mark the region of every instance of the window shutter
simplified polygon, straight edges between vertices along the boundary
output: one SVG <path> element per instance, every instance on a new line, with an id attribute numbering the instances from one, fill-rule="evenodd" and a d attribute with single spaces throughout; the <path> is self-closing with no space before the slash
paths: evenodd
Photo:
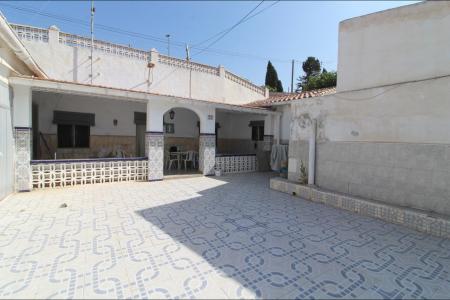
<path id="1" fill-rule="evenodd" d="M 54 124 L 69 125 L 78 125 L 91 126 L 95 126 L 95 114 L 89 113 L 70 112 L 64 111 L 54 111 L 53 122 Z"/>

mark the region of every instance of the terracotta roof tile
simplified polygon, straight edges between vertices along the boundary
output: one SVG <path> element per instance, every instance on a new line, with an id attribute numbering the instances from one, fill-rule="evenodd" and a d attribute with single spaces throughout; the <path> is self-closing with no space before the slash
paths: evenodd
<path id="1" fill-rule="evenodd" d="M 269 98 L 252 102 L 245 104 L 245 106 L 254 107 L 266 107 L 271 106 L 278 103 L 289 102 L 295 100 L 327 95 L 336 93 L 336 87 L 328 87 L 330 88 L 325 88 L 297 93 L 270 93 Z"/>

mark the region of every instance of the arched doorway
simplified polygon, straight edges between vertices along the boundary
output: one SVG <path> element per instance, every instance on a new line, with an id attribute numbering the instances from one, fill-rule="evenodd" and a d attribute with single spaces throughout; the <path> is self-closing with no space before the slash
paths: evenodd
<path id="1" fill-rule="evenodd" d="M 175 107 L 168 110 L 164 113 L 163 120 L 164 150 L 164 175 L 195 174 L 199 173 L 199 147 L 200 125 L 200 118 L 195 112 L 189 109 L 180 107 Z"/>

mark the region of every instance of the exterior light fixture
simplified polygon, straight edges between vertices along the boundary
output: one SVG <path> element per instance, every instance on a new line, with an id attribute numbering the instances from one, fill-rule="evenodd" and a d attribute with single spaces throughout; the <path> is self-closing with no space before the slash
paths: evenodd
<path id="1" fill-rule="evenodd" d="M 175 113 L 172 109 L 169 113 L 169 116 L 171 120 L 173 120 L 175 115 Z"/>

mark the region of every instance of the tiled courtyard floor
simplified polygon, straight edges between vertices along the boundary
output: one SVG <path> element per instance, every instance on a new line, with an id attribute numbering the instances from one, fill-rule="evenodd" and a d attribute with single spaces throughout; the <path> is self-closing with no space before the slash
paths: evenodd
<path id="1" fill-rule="evenodd" d="M 14 195 L 0 202 L 0 298 L 272 298 L 450 298 L 450 241 L 420 234 L 408 229 L 269 190 L 268 174 L 246 174 L 219 178 L 202 177 L 149 183 L 118 183 L 39 191 Z"/>

